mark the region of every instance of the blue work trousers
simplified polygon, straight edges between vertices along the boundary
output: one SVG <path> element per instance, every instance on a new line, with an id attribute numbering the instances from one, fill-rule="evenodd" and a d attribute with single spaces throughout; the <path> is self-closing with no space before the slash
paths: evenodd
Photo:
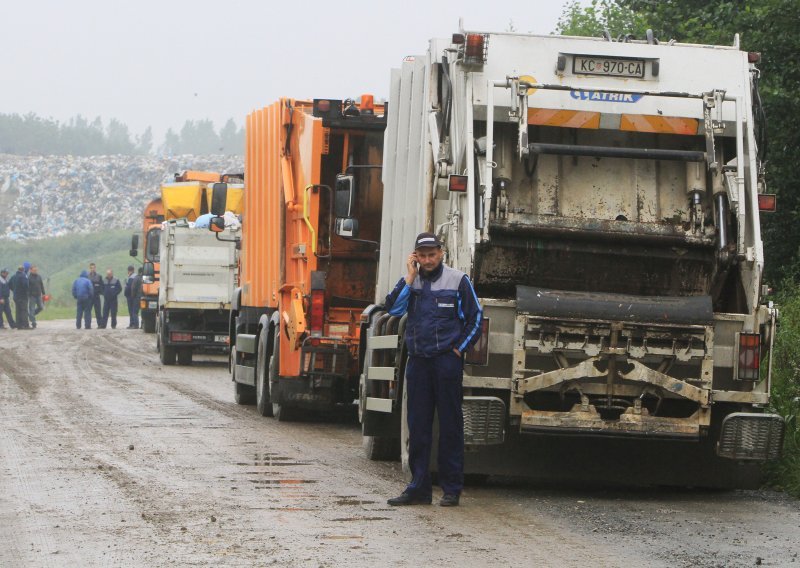
<path id="1" fill-rule="evenodd" d="M 116 329 L 117 321 L 118 302 L 116 295 L 111 297 L 105 297 L 103 304 L 103 310 L 102 323 L 101 327 L 106 328 L 110 319 L 111 327 Z"/>
<path id="2" fill-rule="evenodd" d="M 439 431 L 438 454 L 438 469 L 439 483 L 445 494 L 461 495 L 463 484 L 464 440 L 462 405 L 463 359 L 451 351 L 431 358 L 409 357 L 406 368 L 407 414 L 409 433 L 409 462 L 412 479 L 406 491 L 421 499 L 431 497 L 432 485 L 429 468 L 431 455 L 434 412 L 438 413 Z"/>
<path id="3" fill-rule="evenodd" d="M 129 320 L 129 327 L 139 328 L 139 301 L 134 298 L 126 298 L 127 302 L 130 319 Z"/>
<path id="4" fill-rule="evenodd" d="M 83 318 L 86 330 L 91 328 L 91 323 L 93 300 L 92 298 L 86 298 L 84 299 L 77 299 L 76 329 L 81 329 L 81 321 Z"/>

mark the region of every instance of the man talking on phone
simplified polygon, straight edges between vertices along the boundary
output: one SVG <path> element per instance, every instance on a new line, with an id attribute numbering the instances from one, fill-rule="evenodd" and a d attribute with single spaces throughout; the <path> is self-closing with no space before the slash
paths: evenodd
<path id="1" fill-rule="evenodd" d="M 443 506 L 458 506 L 463 484 L 464 441 L 462 406 L 463 354 L 480 338 L 482 311 L 477 296 L 467 275 L 443 264 L 442 244 L 434 234 L 425 232 L 416 237 L 415 249 L 407 259 L 407 275 L 399 281 L 386 300 L 386 307 L 391 315 L 398 316 L 408 313 L 405 335 L 408 358 L 405 377 L 409 439 L 409 463 L 413 478 L 400 496 L 388 500 L 389 505 L 431 504 L 432 499 L 432 482 L 429 470 L 434 412 L 438 410 L 439 424 L 438 465 L 439 483 L 444 493 L 439 504 Z"/>

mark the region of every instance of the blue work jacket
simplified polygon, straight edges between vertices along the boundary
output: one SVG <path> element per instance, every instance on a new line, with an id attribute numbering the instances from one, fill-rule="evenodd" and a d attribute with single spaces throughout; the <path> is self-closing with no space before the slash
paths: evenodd
<path id="1" fill-rule="evenodd" d="M 479 339 L 481 332 L 482 309 L 467 274 L 442 264 L 427 275 L 418 274 L 410 287 L 402 277 L 386 299 L 385 307 L 391 315 L 398 316 L 408 313 L 405 334 L 405 340 L 409 355 L 420 357 L 434 357 L 456 349 L 463 353 Z"/>

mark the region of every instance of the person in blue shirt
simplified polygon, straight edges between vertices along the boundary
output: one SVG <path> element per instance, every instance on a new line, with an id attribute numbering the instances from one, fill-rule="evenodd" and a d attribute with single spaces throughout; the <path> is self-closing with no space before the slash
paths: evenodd
<path id="1" fill-rule="evenodd" d="M 85 325 L 85 329 L 91 329 L 91 312 L 93 304 L 94 294 L 94 287 L 92 282 L 89 278 L 88 272 L 84 269 L 78 278 L 73 282 L 72 289 L 72 295 L 77 301 L 76 329 L 81 329 L 81 321 L 83 318 Z"/>
<path id="2" fill-rule="evenodd" d="M 103 312 L 101 328 L 106 328 L 109 322 L 109 316 L 112 329 L 115 329 L 117 324 L 118 296 L 122 291 L 122 287 L 120 281 L 114 277 L 112 269 L 108 269 L 103 284 L 102 293 L 104 298 L 103 305 Z"/>
<path id="3" fill-rule="evenodd" d="M 31 329 L 28 318 L 29 287 L 28 272 L 31 263 L 25 262 L 9 280 L 9 285 L 12 292 L 16 310 L 16 329 Z"/>
<path id="4" fill-rule="evenodd" d="M 431 504 L 432 498 L 432 483 L 429 468 L 434 412 L 438 411 L 439 423 L 438 464 L 439 483 L 444 493 L 440 506 L 458 506 L 463 485 L 464 440 L 462 407 L 463 354 L 479 339 L 481 332 L 482 309 L 468 275 L 443 264 L 444 254 L 440 240 L 433 233 L 421 233 L 415 241 L 415 249 L 407 259 L 407 275 L 400 280 L 386 299 L 385 307 L 391 315 L 400 316 L 407 313 L 405 340 L 408 356 L 405 378 L 409 435 L 409 461 L 412 479 L 400 496 L 388 500 L 389 505 Z"/>
<path id="5" fill-rule="evenodd" d="M 15 323 L 10 305 L 10 296 L 11 290 L 8 278 L 9 270 L 3 267 L 0 271 L 0 329 L 6 328 L 3 322 L 3 316 L 7 319 L 9 328 L 15 328 Z"/>

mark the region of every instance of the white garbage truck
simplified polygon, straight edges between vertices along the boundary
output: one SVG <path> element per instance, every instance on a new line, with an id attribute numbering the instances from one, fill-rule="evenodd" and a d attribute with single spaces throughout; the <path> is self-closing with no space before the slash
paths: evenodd
<path id="1" fill-rule="evenodd" d="M 404 320 L 387 314 L 381 304 L 404 270 L 416 233 L 433 230 L 446 245 L 446 263 L 470 275 L 484 309 L 483 337 L 466 357 L 463 401 L 467 474 L 554 473 L 558 464 L 561 479 L 612 472 L 609 477 L 648 482 L 727 486 L 741 484 L 754 465 L 780 455 L 784 425 L 781 417 L 767 412 L 777 311 L 764 301 L 760 211 L 774 209 L 774 196 L 765 193 L 762 161 L 764 118 L 758 93 L 758 55 L 732 47 L 660 42 L 650 34 L 641 41 L 460 31 L 447 39 L 433 39 L 426 54 L 408 58 L 392 73 L 383 168 L 383 215 L 376 301 L 362 316 L 362 368 L 359 405 L 366 453 L 372 459 L 406 458 Z M 348 187 L 336 188 L 343 202 Z M 343 218 L 336 227 L 354 225 Z"/>
<path id="2" fill-rule="evenodd" d="M 191 364 L 193 351 L 201 349 L 227 351 L 230 300 L 238 284 L 238 268 L 240 224 L 236 223 L 219 232 L 211 232 L 205 227 L 197 228 L 185 218 L 163 222 L 160 240 L 160 280 L 156 326 L 156 342 L 162 364 L 173 365 L 176 361 L 182 365 Z"/>

